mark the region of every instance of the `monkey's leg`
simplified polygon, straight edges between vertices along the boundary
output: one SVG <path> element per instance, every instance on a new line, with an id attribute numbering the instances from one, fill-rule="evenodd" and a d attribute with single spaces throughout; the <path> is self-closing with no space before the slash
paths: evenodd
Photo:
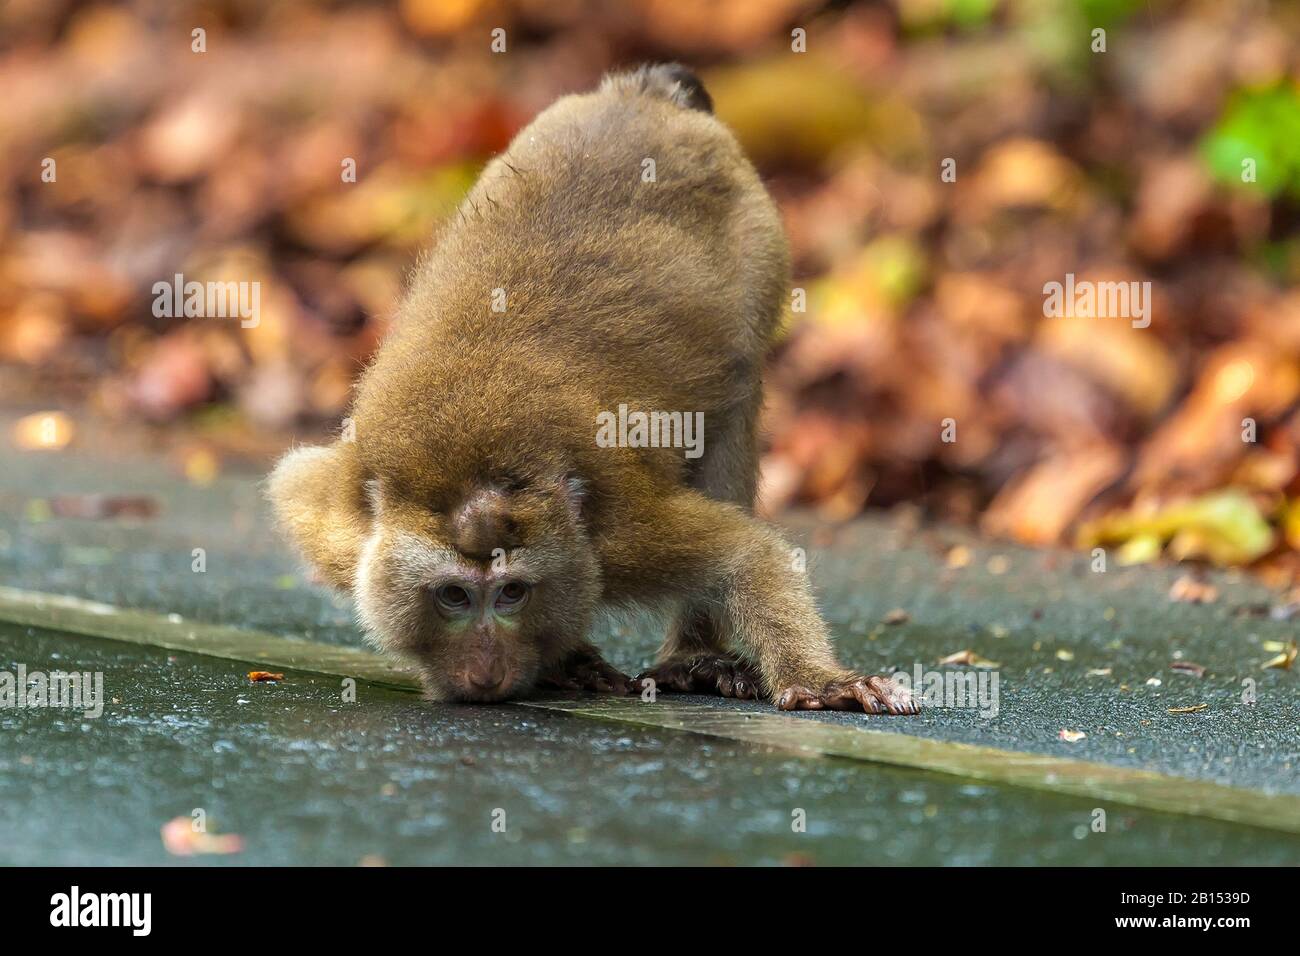
<path id="1" fill-rule="evenodd" d="M 625 695 L 639 692 L 639 686 L 634 680 L 605 662 L 595 647 L 585 644 L 567 655 L 554 665 L 544 670 L 538 677 L 537 686 L 542 689 L 577 690 Z"/>
<path id="2" fill-rule="evenodd" d="M 708 497 L 718 501 L 730 502 L 748 511 L 752 511 L 756 493 L 758 470 L 758 418 L 762 402 L 760 372 L 756 369 L 738 368 L 737 376 L 753 380 L 734 406 L 706 418 L 701 456 L 693 462 L 688 483 Z"/>
<path id="3" fill-rule="evenodd" d="M 671 692 L 711 694 L 752 700 L 761 694 L 761 677 L 754 663 L 727 650 L 718 611 L 710 606 L 688 601 L 676 614 L 656 658 L 655 666 L 638 676 L 637 682 L 653 678 L 658 689 Z M 752 370 L 753 386 L 748 396 L 723 415 L 714 416 L 707 424 L 705 448 L 689 483 L 713 500 L 730 502 L 748 511 L 752 510 L 757 479 L 757 418 L 761 402 L 758 370 Z"/>
<path id="4" fill-rule="evenodd" d="M 835 657 L 825 625 L 815 607 L 806 577 L 783 538 L 734 506 L 712 501 L 692 491 L 667 498 L 650 518 L 659 534 L 644 533 L 635 554 L 644 576 L 672 568 L 672 579 L 665 582 L 697 604 L 716 609 L 720 631 L 730 647 L 757 664 L 765 695 L 783 709 L 858 709 L 872 713 L 918 713 L 920 707 L 908 690 L 888 678 L 861 675 L 845 669 Z M 632 574 L 638 569 L 626 568 L 620 574 Z"/>

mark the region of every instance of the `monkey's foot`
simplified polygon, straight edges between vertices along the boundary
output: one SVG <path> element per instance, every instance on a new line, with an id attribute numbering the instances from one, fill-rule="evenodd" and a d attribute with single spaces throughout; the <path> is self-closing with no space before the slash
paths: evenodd
<path id="1" fill-rule="evenodd" d="M 611 666 L 594 650 L 579 651 L 572 654 L 558 664 L 542 673 L 537 680 L 537 686 L 542 689 L 576 690 L 626 695 L 638 692 L 639 687 L 634 680 Z"/>
<path id="2" fill-rule="evenodd" d="M 818 692 L 803 686 L 792 686 L 779 691 L 776 697 L 776 706 L 782 710 L 860 710 L 871 714 L 887 713 L 896 715 L 921 713 L 920 703 L 907 688 L 885 676 L 863 676 L 853 675 L 848 678 L 829 682 Z"/>
<path id="3" fill-rule="evenodd" d="M 666 692 L 712 694 L 739 699 L 757 699 L 761 694 L 761 684 L 758 672 L 748 663 L 736 657 L 720 655 L 703 655 L 699 656 L 670 659 L 659 663 L 636 678 L 637 687 L 643 687 L 643 680 L 654 680 L 656 689 Z"/>

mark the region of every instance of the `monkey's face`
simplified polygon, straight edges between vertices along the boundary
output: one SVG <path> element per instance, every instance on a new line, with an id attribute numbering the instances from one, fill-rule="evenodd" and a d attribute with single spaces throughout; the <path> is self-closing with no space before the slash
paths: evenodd
<path id="1" fill-rule="evenodd" d="M 509 490 L 488 486 L 469 491 L 441 512 L 405 498 L 382 479 L 368 483 L 373 527 L 359 555 L 353 590 L 363 624 L 383 647 L 401 653 L 417 665 L 428 697 L 439 700 L 494 701 L 527 693 L 543 669 L 585 636 L 598 590 L 596 564 L 576 507 L 577 488 L 570 481 Z"/>

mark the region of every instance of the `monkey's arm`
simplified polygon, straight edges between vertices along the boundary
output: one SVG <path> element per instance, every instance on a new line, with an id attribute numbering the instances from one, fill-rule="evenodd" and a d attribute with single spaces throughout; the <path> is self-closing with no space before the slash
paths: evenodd
<path id="1" fill-rule="evenodd" d="M 719 621 L 727 645 L 757 665 L 767 696 L 783 709 L 861 709 L 869 712 L 914 713 L 920 710 L 907 691 L 887 678 L 861 676 L 840 666 L 793 550 L 778 533 L 736 507 L 687 490 L 664 498 L 646 510 L 643 497 L 637 515 L 625 514 L 626 522 L 604 548 L 607 589 L 616 597 L 649 591 L 685 596 L 689 604 L 710 609 Z"/>

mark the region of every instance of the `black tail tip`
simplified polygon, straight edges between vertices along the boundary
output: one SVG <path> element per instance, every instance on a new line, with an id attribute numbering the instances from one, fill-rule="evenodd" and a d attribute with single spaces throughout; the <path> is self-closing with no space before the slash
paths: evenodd
<path id="1" fill-rule="evenodd" d="M 713 101 L 699 78 L 688 68 L 678 63 L 646 64 L 630 72 L 605 76 L 601 89 L 622 89 L 661 97 L 684 108 L 697 110 L 707 113 L 713 113 Z"/>

